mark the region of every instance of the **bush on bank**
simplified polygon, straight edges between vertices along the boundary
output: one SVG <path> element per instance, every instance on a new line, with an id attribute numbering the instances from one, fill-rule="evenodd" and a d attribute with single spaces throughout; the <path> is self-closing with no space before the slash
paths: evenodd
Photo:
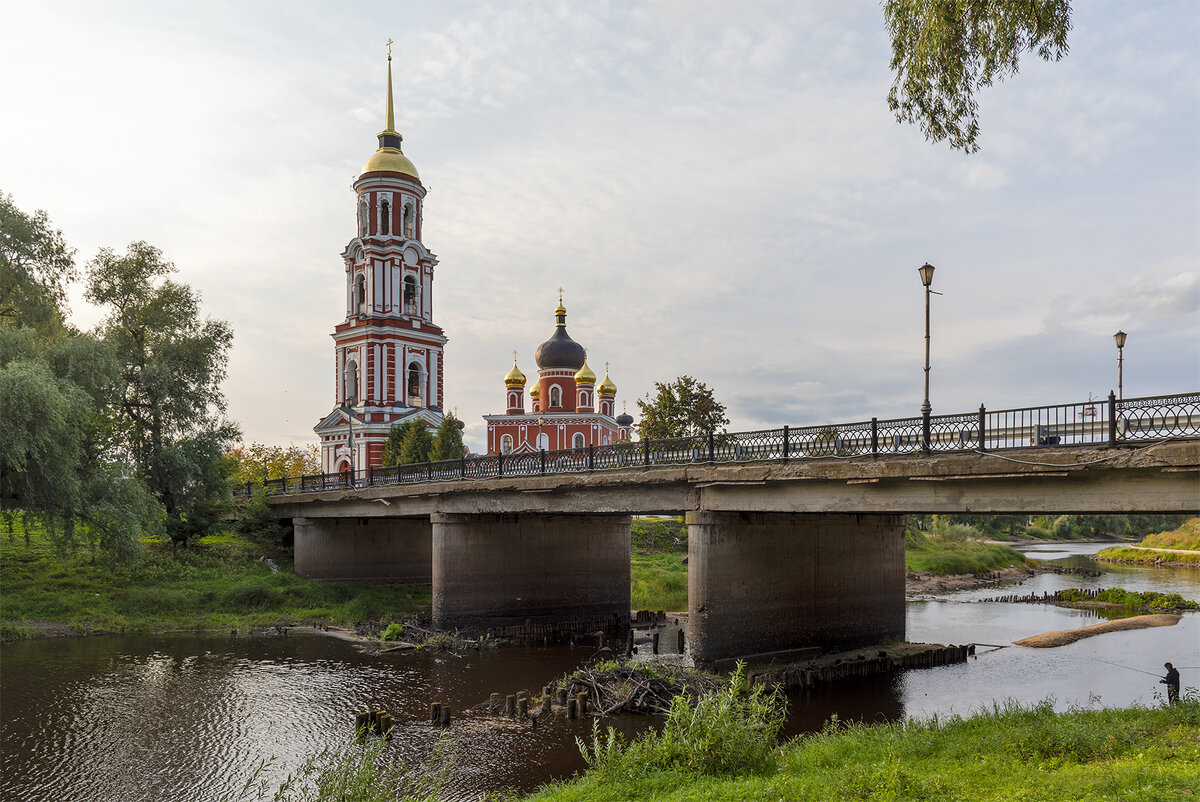
<path id="1" fill-rule="evenodd" d="M 529 798 L 543 802 L 602 802 L 633 799 L 684 800 L 804 799 L 814 800 L 1042 800 L 1046 802 L 1107 799 L 1138 800 L 1186 799 L 1200 793 L 1200 704 L 1193 690 L 1181 705 L 1105 710 L 1076 709 L 1057 715 L 1049 701 L 1027 707 L 1011 701 L 966 717 L 951 716 L 878 725 L 828 723 L 822 732 L 794 740 L 777 749 L 776 767 L 763 772 L 748 770 L 731 775 L 697 770 L 677 763 L 626 776 L 591 771 L 574 781 L 548 786 Z"/>

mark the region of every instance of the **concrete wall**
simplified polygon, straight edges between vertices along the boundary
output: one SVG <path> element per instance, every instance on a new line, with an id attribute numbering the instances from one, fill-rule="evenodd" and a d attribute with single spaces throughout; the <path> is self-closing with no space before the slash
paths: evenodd
<path id="1" fill-rule="evenodd" d="M 294 558 L 296 574 L 307 578 L 389 582 L 399 584 L 430 584 L 432 576 L 432 534 L 430 520 L 416 518 L 294 518 Z"/>
<path id="2" fill-rule="evenodd" d="M 433 623 L 437 628 L 475 630 L 527 624 L 560 624 L 573 621 L 618 621 L 627 626 L 630 604 L 630 516 L 455 514 L 433 513 Z"/>
<path id="3" fill-rule="evenodd" d="M 725 658 L 819 646 L 824 649 L 851 648 L 905 637 L 904 572 L 904 515 L 880 515 L 738 512 L 689 512 L 689 631 L 691 651 L 698 664 L 707 665 Z"/>

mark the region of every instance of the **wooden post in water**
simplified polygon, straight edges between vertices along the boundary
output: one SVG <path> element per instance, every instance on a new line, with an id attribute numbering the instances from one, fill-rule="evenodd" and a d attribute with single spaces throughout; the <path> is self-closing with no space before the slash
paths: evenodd
<path id="1" fill-rule="evenodd" d="M 568 693 L 567 688 L 561 688 L 557 690 L 558 700 L 558 704 L 565 707 L 567 705 Z"/>
<path id="2" fill-rule="evenodd" d="M 440 707 L 442 706 L 437 702 L 430 703 L 430 721 L 431 725 L 436 726 L 440 724 L 441 716 Z"/>
<path id="3" fill-rule="evenodd" d="M 577 718 L 577 701 L 574 697 L 568 700 L 567 707 L 567 718 L 572 720 Z"/>
<path id="4" fill-rule="evenodd" d="M 511 717 L 515 715 L 516 709 L 516 697 L 512 694 L 506 695 L 505 708 L 505 714 Z"/>
<path id="5" fill-rule="evenodd" d="M 490 694 L 489 705 L 489 712 L 495 714 L 499 712 L 501 706 L 499 693 L 494 692 Z"/>
<path id="6" fill-rule="evenodd" d="M 678 653 L 682 655 L 685 653 L 685 633 L 682 628 L 678 630 Z"/>
<path id="7" fill-rule="evenodd" d="M 446 727 L 450 725 L 451 721 L 451 709 L 449 703 L 442 703 L 440 710 L 440 723 L 442 727 Z"/>
<path id="8" fill-rule="evenodd" d="M 587 691 L 583 691 L 577 694 L 578 704 L 578 712 L 580 716 L 587 715 L 588 695 Z"/>
<path id="9" fill-rule="evenodd" d="M 369 733 L 371 724 L 369 711 L 356 714 L 355 719 L 355 726 L 356 736 L 362 737 Z"/>
<path id="10" fill-rule="evenodd" d="M 652 654 L 659 654 L 660 633 L 656 632 L 652 636 Z"/>
<path id="11" fill-rule="evenodd" d="M 528 718 L 528 697 L 522 696 L 518 702 L 518 718 L 523 719 Z"/>
<path id="12" fill-rule="evenodd" d="M 386 713 L 381 713 L 379 719 L 379 734 L 385 738 L 389 736 L 393 726 L 393 720 L 391 715 Z"/>

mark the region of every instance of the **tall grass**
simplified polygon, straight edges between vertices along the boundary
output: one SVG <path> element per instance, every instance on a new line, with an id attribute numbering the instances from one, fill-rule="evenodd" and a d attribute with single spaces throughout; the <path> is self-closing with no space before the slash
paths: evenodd
<path id="1" fill-rule="evenodd" d="M 766 691 L 762 686 L 750 687 L 745 680 L 744 665 L 740 664 L 723 690 L 692 700 L 686 693 L 675 696 L 662 731 L 646 731 L 632 741 L 626 741 L 610 727 L 603 736 L 596 721 L 590 743 L 577 738 L 577 744 L 589 767 L 589 775 L 600 783 L 645 776 L 653 772 L 673 771 L 712 776 L 768 773 L 775 770 L 778 759 L 776 738 L 786 716 L 786 701 L 781 694 Z"/>
<path id="2" fill-rule="evenodd" d="M 905 554 L 906 570 L 910 572 L 925 572 L 937 575 L 980 574 L 1012 566 L 1024 566 L 1028 560 L 1021 553 L 1008 546 L 980 542 L 981 534 L 969 525 L 939 523 L 928 535 L 911 529 L 906 532 L 906 545 Z"/>

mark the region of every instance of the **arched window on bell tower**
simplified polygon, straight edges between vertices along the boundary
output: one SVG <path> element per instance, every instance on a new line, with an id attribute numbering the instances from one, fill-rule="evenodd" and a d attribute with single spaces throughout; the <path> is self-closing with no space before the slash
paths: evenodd
<path id="1" fill-rule="evenodd" d="M 364 314 L 366 310 L 366 281 L 364 275 L 360 274 L 355 278 L 353 297 L 353 314 L 357 315 Z"/>
<path id="2" fill-rule="evenodd" d="M 419 316 L 419 291 L 416 278 L 411 275 L 407 275 L 404 280 L 403 300 L 405 314 L 412 316 Z"/>
<path id="3" fill-rule="evenodd" d="M 424 372 L 422 366 L 417 362 L 411 362 L 408 367 L 407 378 L 407 392 L 408 398 L 407 405 L 411 407 L 424 407 L 424 402 L 422 390 Z"/>
<path id="4" fill-rule="evenodd" d="M 364 237 L 368 236 L 369 230 L 369 208 L 366 200 L 364 197 L 359 207 L 359 236 Z"/>
<path id="5" fill-rule="evenodd" d="M 412 203 L 404 204 L 403 211 L 403 218 L 402 227 L 403 236 L 410 238 L 414 238 L 415 222 L 415 215 Z"/>
<path id="6" fill-rule="evenodd" d="M 380 233 L 383 235 L 390 235 L 390 223 L 391 207 L 389 202 L 385 200 L 380 203 Z"/>
<path id="7" fill-rule="evenodd" d="M 354 404 L 358 402 L 358 368 L 357 363 L 353 358 L 346 362 L 344 395 L 347 403 Z"/>

